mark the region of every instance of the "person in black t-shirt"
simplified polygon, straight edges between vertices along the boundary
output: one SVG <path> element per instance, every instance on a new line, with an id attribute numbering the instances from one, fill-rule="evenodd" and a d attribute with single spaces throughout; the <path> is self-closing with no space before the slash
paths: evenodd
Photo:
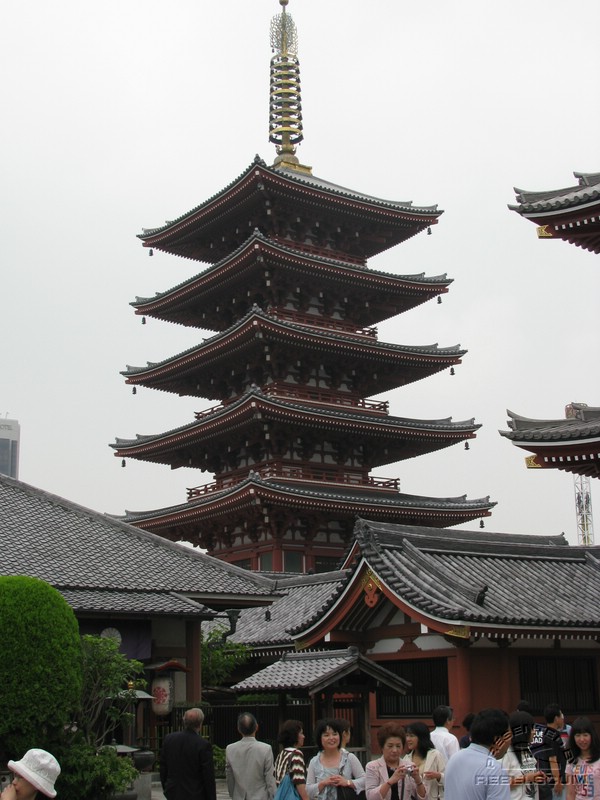
<path id="1" fill-rule="evenodd" d="M 558 704 L 549 704 L 544 711 L 544 716 L 546 720 L 546 728 L 542 736 L 542 744 L 534 754 L 537 760 L 539 769 L 546 773 L 547 783 L 540 786 L 539 800 L 552 800 L 553 793 L 561 798 L 564 786 L 566 758 L 560 733 L 564 725 L 564 716 Z"/>

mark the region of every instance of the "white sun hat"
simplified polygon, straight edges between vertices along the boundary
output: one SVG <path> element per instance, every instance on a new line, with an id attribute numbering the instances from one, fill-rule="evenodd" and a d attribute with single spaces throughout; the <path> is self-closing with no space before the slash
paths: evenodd
<path id="1" fill-rule="evenodd" d="M 54 798 L 56 794 L 54 784 L 60 773 L 60 765 L 54 756 L 45 750 L 36 748 L 28 750 L 20 761 L 8 760 L 8 767 L 12 772 L 28 781 L 31 785 L 47 797 Z"/>

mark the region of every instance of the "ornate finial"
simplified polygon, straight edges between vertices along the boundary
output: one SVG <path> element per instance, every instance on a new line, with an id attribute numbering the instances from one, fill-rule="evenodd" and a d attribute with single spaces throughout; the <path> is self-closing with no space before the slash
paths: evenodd
<path id="1" fill-rule="evenodd" d="M 270 93 L 269 140 L 276 145 L 277 155 L 274 165 L 311 172 L 310 168 L 301 166 L 295 154 L 297 145 L 303 138 L 300 81 L 300 68 L 297 56 L 298 48 L 296 27 L 291 16 L 286 10 L 289 0 L 279 0 L 283 12 L 271 18 L 270 43 L 274 52 L 270 66 Z"/>

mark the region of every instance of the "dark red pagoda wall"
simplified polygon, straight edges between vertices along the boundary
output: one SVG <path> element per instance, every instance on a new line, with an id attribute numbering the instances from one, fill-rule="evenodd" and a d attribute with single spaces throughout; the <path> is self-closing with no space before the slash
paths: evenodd
<path id="1" fill-rule="evenodd" d="M 276 571 L 284 571 L 306 573 L 310 571 L 321 572 L 336 568 L 346 552 L 348 540 L 352 533 L 353 521 L 333 520 L 325 516 L 311 515 L 307 518 L 284 521 L 280 519 L 280 524 L 288 526 L 274 535 L 272 529 L 267 527 L 268 523 L 259 531 L 257 527 L 251 532 L 244 530 L 242 525 L 238 526 L 236 531 L 228 533 L 215 540 L 215 544 L 209 553 L 225 561 L 251 570 Z M 312 530 L 306 531 L 309 524 L 313 526 Z"/>

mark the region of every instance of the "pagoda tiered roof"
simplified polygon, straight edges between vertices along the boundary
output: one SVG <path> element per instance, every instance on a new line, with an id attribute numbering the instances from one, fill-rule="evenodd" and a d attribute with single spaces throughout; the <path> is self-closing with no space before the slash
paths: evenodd
<path id="1" fill-rule="evenodd" d="M 400 243 L 435 224 L 442 212 L 435 206 L 414 207 L 411 201 L 390 201 L 354 191 L 306 173 L 281 167 L 270 167 L 257 156 L 252 164 L 232 183 L 197 207 L 160 227 L 144 230 L 139 236 L 145 246 L 196 260 L 214 263 L 238 248 L 255 228 L 271 237 L 278 234 L 285 220 L 290 220 L 318 240 L 322 239 L 319 245 L 335 252 L 366 259 Z"/>
<path id="2" fill-rule="evenodd" d="M 307 512 L 323 512 L 340 520 L 353 521 L 355 517 L 368 514 L 377 519 L 404 520 L 408 525 L 425 518 L 431 526 L 445 527 L 488 516 L 495 503 L 487 497 L 470 500 L 465 496 L 441 498 L 404 494 L 392 489 L 364 486 L 349 486 L 317 480 L 304 480 L 300 478 L 264 477 L 251 470 L 248 477 L 233 486 L 221 490 L 215 487 L 203 494 L 199 494 L 187 503 L 151 511 L 139 512 L 128 511 L 118 519 L 177 540 L 185 529 L 186 539 L 197 524 L 200 537 L 205 523 L 217 519 L 220 527 L 227 523 L 227 517 L 236 518 L 243 511 L 250 521 L 255 516 L 262 517 L 262 506 Z"/>
<path id="3" fill-rule="evenodd" d="M 534 454 L 526 459 L 528 468 L 552 468 L 589 477 L 600 478 L 600 407 L 592 407 L 579 403 L 574 403 L 569 406 L 575 410 L 576 416 L 560 419 L 536 419 L 524 417 L 509 411 L 509 431 L 500 431 L 501 435 L 511 440 L 515 446 Z"/>
<path id="4" fill-rule="evenodd" d="M 350 315 L 357 325 L 371 325 L 403 312 L 445 292 L 452 281 L 445 274 L 429 277 L 423 274 L 396 275 L 368 268 L 363 265 L 299 249 L 294 242 L 282 242 L 268 239 L 257 230 L 242 245 L 206 270 L 169 290 L 146 298 L 139 297 L 131 304 L 136 310 L 136 314 L 215 331 L 223 330 L 231 321 L 232 315 L 241 316 L 255 303 L 262 304 L 267 300 L 275 305 L 274 289 L 264 286 L 295 280 L 297 276 L 310 281 L 312 287 L 328 287 L 330 291 L 353 298 Z M 249 298 L 249 287 L 255 293 Z M 275 277 L 271 270 L 278 270 Z"/>
<path id="5" fill-rule="evenodd" d="M 595 253 L 600 253 L 600 173 L 587 173 L 573 172 L 578 184 L 548 191 L 528 191 L 515 188 L 518 205 L 509 205 L 510 209 L 538 225 L 538 238 L 561 239 Z"/>
<path id="6" fill-rule="evenodd" d="M 213 459 L 249 436 L 253 429 L 259 437 L 266 423 L 280 423 L 293 433 L 287 434 L 292 438 L 303 430 L 314 431 L 316 425 L 323 436 L 350 437 L 358 435 L 364 443 L 372 441 L 386 444 L 372 447 L 370 466 L 380 466 L 431 452 L 474 437 L 479 426 L 473 419 L 453 422 L 451 418 L 432 420 L 413 419 L 388 415 L 386 405 L 372 403 L 373 408 L 360 404 L 343 406 L 339 395 L 331 395 L 331 403 L 281 399 L 254 387 L 232 402 L 213 408 L 198 416 L 196 421 L 167 432 L 153 435 L 139 435 L 132 439 L 117 439 L 113 447 L 118 458 L 126 457 L 166 464 L 176 467 L 191 467 L 213 471 Z"/>
<path id="7" fill-rule="evenodd" d="M 241 319 L 225 331 L 207 339 L 201 344 L 161 362 L 150 362 L 144 367 L 129 366 L 122 372 L 128 384 L 146 386 L 179 394 L 216 399 L 225 399 L 224 387 L 229 387 L 232 370 L 232 352 L 239 359 L 245 360 L 253 355 L 264 359 L 265 347 L 278 345 L 286 348 L 288 358 L 301 359 L 318 352 L 319 358 L 329 360 L 332 367 L 338 367 L 342 357 L 361 379 L 361 393 L 367 395 L 379 393 L 416 381 L 458 364 L 465 353 L 458 345 L 442 348 L 435 344 L 420 346 L 406 346 L 379 342 L 371 335 L 360 332 L 354 334 L 322 328 L 320 318 L 315 316 L 314 327 L 279 319 L 255 306 Z"/>

